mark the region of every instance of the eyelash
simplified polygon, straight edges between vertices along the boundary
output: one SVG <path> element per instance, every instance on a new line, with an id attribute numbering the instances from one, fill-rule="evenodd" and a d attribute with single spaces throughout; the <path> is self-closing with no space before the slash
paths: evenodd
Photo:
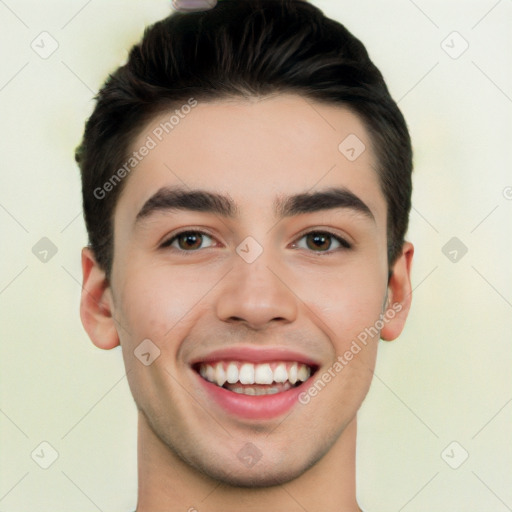
<path id="1" fill-rule="evenodd" d="M 342 237 L 326 230 L 312 230 L 301 234 L 293 243 L 296 247 L 297 243 L 305 237 L 312 234 L 323 235 L 330 237 L 339 243 L 340 247 L 336 249 L 329 249 L 325 251 L 319 251 L 309 250 L 309 252 L 320 254 L 331 254 L 337 250 L 348 250 L 352 249 L 352 245 Z M 185 234 L 196 234 L 205 235 L 210 238 L 215 239 L 212 235 L 204 231 L 187 229 L 177 233 L 160 245 L 161 250 L 162 249 L 170 248 L 173 242 L 177 240 L 181 236 Z M 194 253 L 202 249 L 189 250 L 189 251 L 177 248 L 172 248 L 175 250 L 182 253 Z"/>

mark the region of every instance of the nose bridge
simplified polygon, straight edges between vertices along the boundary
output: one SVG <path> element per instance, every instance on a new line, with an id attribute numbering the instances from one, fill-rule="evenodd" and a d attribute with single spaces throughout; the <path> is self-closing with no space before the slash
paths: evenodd
<path id="1" fill-rule="evenodd" d="M 261 243 L 251 236 L 246 237 L 236 248 L 236 256 L 234 259 L 234 272 L 238 275 L 239 279 L 243 279 L 249 283 L 262 283 L 273 275 L 268 268 L 276 265 L 278 258 L 276 251 L 272 246 L 271 238 L 267 238 L 263 239 L 263 234 L 259 239 Z"/>
<path id="2" fill-rule="evenodd" d="M 276 271 L 271 271 L 272 267 L 266 259 L 262 258 L 250 264 L 242 263 L 238 264 L 237 272 L 239 281 L 239 288 L 247 293 L 267 295 L 269 296 L 275 294 L 282 285 L 282 283 L 276 275 Z"/>
<path id="3" fill-rule="evenodd" d="M 237 254 L 234 260 L 234 267 L 229 276 L 229 281 L 219 295 L 217 305 L 217 313 L 220 320 L 232 322 L 244 322 L 255 328 L 261 328 L 269 323 L 278 321 L 282 323 L 292 322 L 296 318 L 297 312 L 296 298 L 280 277 L 278 259 L 271 249 L 258 249 L 248 241 L 246 246 L 243 242 L 237 249 Z"/>

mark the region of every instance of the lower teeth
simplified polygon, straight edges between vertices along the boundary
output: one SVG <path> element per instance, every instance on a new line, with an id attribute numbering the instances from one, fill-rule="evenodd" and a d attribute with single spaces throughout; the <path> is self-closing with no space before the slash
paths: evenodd
<path id="1" fill-rule="evenodd" d="M 245 386 L 229 385 L 229 387 L 225 385 L 224 388 L 235 393 L 254 396 L 269 395 L 275 394 L 289 390 L 293 387 L 289 382 L 277 386 L 273 386 L 269 387 L 263 386 Z"/>

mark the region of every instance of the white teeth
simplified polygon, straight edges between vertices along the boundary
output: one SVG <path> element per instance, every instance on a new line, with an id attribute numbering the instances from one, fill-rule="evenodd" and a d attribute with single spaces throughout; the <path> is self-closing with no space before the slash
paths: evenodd
<path id="1" fill-rule="evenodd" d="M 272 370 L 269 364 L 261 364 L 255 366 L 255 377 L 254 379 L 256 384 L 272 384 L 274 378 Z"/>
<path id="2" fill-rule="evenodd" d="M 274 373 L 274 381 L 277 383 L 283 383 L 287 381 L 288 379 L 288 374 L 286 370 L 286 367 L 284 363 L 281 363 L 275 368 Z"/>
<path id="3" fill-rule="evenodd" d="M 297 363 L 293 363 L 290 368 L 288 372 L 288 379 L 293 386 L 297 381 Z"/>
<path id="4" fill-rule="evenodd" d="M 309 378 L 310 374 L 310 368 L 305 365 L 300 365 L 300 367 L 298 369 L 298 375 L 297 373 L 298 380 L 305 381 Z"/>
<path id="5" fill-rule="evenodd" d="M 249 363 L 241 363 L 236 361 L 226 362 L 220 362 L 214 363 L 204 363 L 199 366 L 199 373 L 205 379 L 222 387 L 227 383 L 231 385 L 239 383 L 245 386 L 258 385 L 268 386 L 274 383 L 291 387 L 300 381 L 302 382 L 307 381 L 311 374 L 311 368 L 307 365 L 295 362 L 289 363 L 283 362 L 255 364 Z M 261 388 L 257 386 L 252 388 L 230 387 L 232 391 L 248 394 L 271 394 L 283 391 L 282 386 L 269 388 Z"/>
<path id="6" fill-rule="evenodd" d="M 239 377 L 239 373 L 237 365 L 234 363 L 230 363 L 227 368 L 227 372 L 226 376 L 227 378 L 227 382 L 231 384 L 236 384 L 234 383 L 238 382 Z"/>
<path id="7" fill-rule="evenodd" d="M 216 377 L 215 382 L 216 382 L 218 386 L 222 387 L 226 381 L 226 374 L 224 370 L 223 364 L 220 362 L 216 365 L 215 369 Z"/>
<path id="8" fill-rule="evenodd" d="M 206 368 L 206 379 L 210 381 L 210 382 L 214 382 L 215 380 L 215 370 L 212 365 L 207 365 Z"/>
<path id="9" fill-rule="evenodd" d="M 254 384 L 255 380 L 255 369 L 254 365 L 249 363 L 246 363 L 241 366 L 239 374 L 239 380 L 241 384 Z"/>

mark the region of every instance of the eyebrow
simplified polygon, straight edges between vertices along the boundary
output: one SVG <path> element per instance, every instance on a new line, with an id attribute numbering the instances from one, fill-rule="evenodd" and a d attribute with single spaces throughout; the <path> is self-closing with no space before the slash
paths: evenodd
<path id="1" fill-rule="evenodd" d="M 213 213 L 228 218 L 235 218 L 239 212 L 239 208 L 230 196 L 202 190 L 189 190 L 179 187 L 165 187 L 160 189 L 146 201 L 136 216 L 136 224 L 158 212 L 171 211 L 189 211 Z M 290 196 L 280 197 L 275 200 L 273 205 L 275 216 L 280 218 L 332 209 L 345 209 L 362 214 L 371 220 L 376 221 L 370 209 L 361 199 L 348 189 L 335 187 L 316 192 L 308 192 Z"/>
<path id="2" fill-rule="evenodd" d="M 374 215 L 370 209 L 359 197 L 349 190 L 345 188 L 330 188 L 325 190 L 312 193 L 308 192 L 278 199 L 274 202 L 274 207 L 276 215 L 281 218 L 301 214 L 333 209 L 347 209 L 362 214 L 375 222 Z"/>

